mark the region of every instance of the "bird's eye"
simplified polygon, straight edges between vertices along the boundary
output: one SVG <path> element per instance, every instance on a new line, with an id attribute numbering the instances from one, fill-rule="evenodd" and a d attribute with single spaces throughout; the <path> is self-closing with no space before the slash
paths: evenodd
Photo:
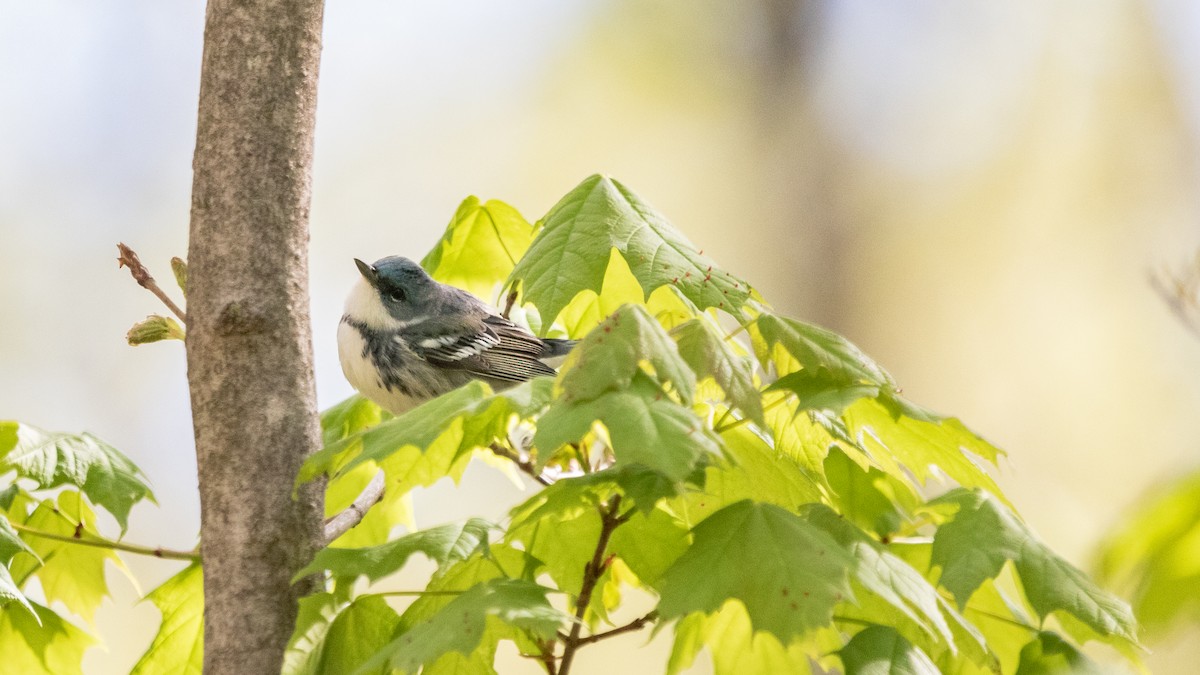
<path id="1" fill-rule="evenodd" d="M 403 302 L 406 300 L 406 296 L 403 290 L 399 289 L 395 289 L 390 292 L 388 297 L 395 302 Z"/>

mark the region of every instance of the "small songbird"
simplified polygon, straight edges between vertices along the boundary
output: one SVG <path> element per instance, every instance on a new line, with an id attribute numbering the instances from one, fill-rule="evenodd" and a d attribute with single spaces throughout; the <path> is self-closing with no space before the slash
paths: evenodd
<path id="1" fill-rule="evenodd" d="M 347 300 L 337 335 L 340 361 L 346 378 L 360 393 L 396 415 L 477 378 L 498 389 L 542 375 L 555 375 L 555 369 L 544 361 L 566 356 L 576 341 L 540 338 L 497 313 L 494 309 L 467 292 L 435 281 L 416 262 L 393 255 L 369 265 L 355 258 L 361 277 L 356 283 Z"/>

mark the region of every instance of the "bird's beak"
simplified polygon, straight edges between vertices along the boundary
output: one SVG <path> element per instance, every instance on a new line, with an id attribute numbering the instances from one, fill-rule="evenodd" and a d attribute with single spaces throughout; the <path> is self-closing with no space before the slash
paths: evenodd
<path id="1" fill-rule="evenodd" d="M 374 267 L 356 258 L 355 257 L 354 261 L 359 270 L 362 275 L 372 286 L 376 286 L 378 277 L 378 272 Z"/>

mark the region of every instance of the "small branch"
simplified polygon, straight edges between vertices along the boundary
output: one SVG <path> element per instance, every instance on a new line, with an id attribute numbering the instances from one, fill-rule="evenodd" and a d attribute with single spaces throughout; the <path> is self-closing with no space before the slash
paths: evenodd
<path id="1" fill-rule="evenodd" d="M 66 535 L 40 530 L 16 523 L 10 523 L 15 530 L 31 536 L 63 542 L 114 550 L 166 559 L 190 561 L 200 561 L 200 555 L 195 551 L 188 552 L 168 549 L 160 547 L 151 547 L 92 537 L 84 538 L 82 531 L 77 535 Z"/>
<path id="2" fill-rule="evenodd" d="M 327 544 L 332 542 L 360 523 L 369 509 L 383 498 L 386 485 L 384 472 L 379 471 L 372 479 L 352 504 L 339 513 L 327 519 L 324 524 L 324 539 Z"/>
<path id="3" fill-rule="evenodd" d="M 521 470 L 530 476 L 539 483 L 545 486 L 553 485 L 554 481 L 547 477 L 542 473 L 538 471 L 534 463 L 527 458 L 522 458 L 519 454 L 512 450 L 503 446 L 499 443 L 493 442 L 488 448 L 496 455 L 510 460 Z"/>
<path id="4" fill-rule="evenodd" d="M 1195 336 L 1200 338 L 1200 255 L 1199 253 L 1192 267 L 1177 274 L 1165 269 L 1150 273 L 1149 278 L 1151 285 L 1181 322 Z"/>
<path id="5" fill-rule="evenodd" d="M 515 288 L 509 292 L 507 296 L 505 306 L 502 313 L 502 318 L 509 319 L 511 311 L 518 296 L 517 290 Z"/>
<path id="6" fill-rule="evenodd" d="M 539 641 L 539 654 L 532 657 L 540 661 L 545 669 L 548 675 L 559 675 L 557 659 L 559 658 L 555 656 L 554 651 L 555 641 L 551 640 L 546 641 Z"/>
<path id="7" fill-rule="evenodd" d="M 657 621 L 658 615 L 656 611 L 652 611 L 647 614 L 632 621 L 622 626 L 586 637 L 579 638 L 577 642 L 578 646 L 582 646 L 622 634 L 639 630 L 648 624 Z"/>
<path id="8" fill-rule="evenodd" d="M 572 624 L 570 632 L 563 641 L 564 647 L 557 675 L 568 675 L 576 651 L 584 642 L 580 635 L 585 615 L 598 582 L 609 564 L 605 554 L 610 538 L 615 529 L 628 520 L 633 512 L 619 515 L 621 497 L 617 495 L 612 497 L 608 504 L 600 506 L 601 529 L 592 559 L 585 566 L 582 584 L 576 603 L 575 620 Z"/>
<path id="9" fill-rule="evenodd" d="M 118 261 L 119 267 L 128 267 L 133 278 L 139 285 L 151 292 L 161 300 L 167 307 L 174 314 L 186 325 L 187 321 L 184 311 L 177 305 L 170 298 L 158 285 L 147 269 L 140 260 L 135 252 L 123 243 L 118 243 L 119 254 Z"/>

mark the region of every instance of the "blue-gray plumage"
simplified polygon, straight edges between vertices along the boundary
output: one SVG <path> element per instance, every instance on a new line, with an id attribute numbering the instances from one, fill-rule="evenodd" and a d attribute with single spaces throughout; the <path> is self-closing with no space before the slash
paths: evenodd
<path id="1" fill-rule="evenodd" d="M 541 375 L 553 375 L 556 371 L 544 361 L 563 357 L 574 345 L 575 341 L 538 338 L 524 328 L 499 315 L 494 309 L 465 291 L 435 281 L 418 264 L 406 258 L 390 256 L 370 265 L 355 259 L 361 275 L 348 299 L 338 332 L 339 357 L 347 379 L 361 393 L 396 415 L 476 378 L 498 389 Z"/>

